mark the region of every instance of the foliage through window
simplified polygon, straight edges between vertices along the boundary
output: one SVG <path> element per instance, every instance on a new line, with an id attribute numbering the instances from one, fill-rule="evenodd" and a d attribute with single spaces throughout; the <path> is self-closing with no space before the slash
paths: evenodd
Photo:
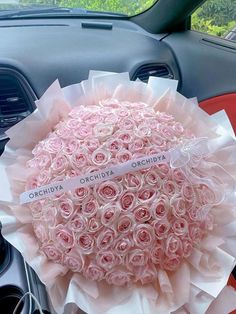
<path id="1" fill-rule="evenodd" d="M 236 41 L 236 0 L 207 0 L 192 16 L 192 21 L 191 19 L 192 27 L 190 27 L 194 30 L 218 36 L 232 40 Z"/>
<path id="2" fill-rule="evenodd" d="M 4 0 L 0 1 L 0 9 L 23 9 L 27 7 L 33 8 L 37 6 L 50 6 L 70 8 L 81 8 L 87 10 L 102 12 L 109 12 L 128 15 L 128 16 L 132 16 L 140 13 L 150 8 L 157 0 Z"/>

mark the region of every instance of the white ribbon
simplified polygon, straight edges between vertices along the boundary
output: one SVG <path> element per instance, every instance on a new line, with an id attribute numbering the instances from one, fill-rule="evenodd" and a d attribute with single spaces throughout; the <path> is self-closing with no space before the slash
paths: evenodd
<path id="1" fill-rule="evenodd" d="M 70 190 L 74 190 L 77 188 L 84 187 L 100 183 L 123 175 L 127 173 L 144 169 L 152 166 L 158 164 L 169 162 L 170 158 L 170 151 L 146 156 L 125 162 L 121 164 L 100 170 L 85 174 L 85 175 L 72 178 L 59 182 L 52 183 L 35 189 L 30 190 L 25 192 L 20 195 L 20 204 L 24 204 L 62 193 Z"/>
<path id="2" fill-rule="evenodd" d="M 34 189 L 25 192 L 20 195 L 20 205 L 49 197 L 82 187 L 85 187 L 97 184 L 134 171 L 138 171 L 158 164 L 170 162 L 170 168 L 181 168 L 187 165 L 194 168 L 201 161 L 202 157 L 208 154 L 207 138 L 196 138 L 185 142 L 180 146 L 165 152 L 142 157 L 113 166 L 79 176 L 68 179 L 60 182 L 56 182 Z"/>

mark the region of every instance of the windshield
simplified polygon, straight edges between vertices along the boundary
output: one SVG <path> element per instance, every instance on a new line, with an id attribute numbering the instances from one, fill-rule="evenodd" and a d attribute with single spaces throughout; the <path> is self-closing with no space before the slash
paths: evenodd
<path id="1" fill-rule="evenodd" d="M 15 10 L 34 9 L 38 9 L 42 7 L 48 7 L 61 8 L 59 7 L 68 8 L 77 8 L 82 10 L 103 13 L 101 12 L 120 14 L 131 16 L 138 14 L 150 8 L 157 0 L 67 0 L 69 1 L 63 0 L 0 0 L 0 10 Z M 76 11 L 72 9 L 71 13 L 76 13 Z"/>

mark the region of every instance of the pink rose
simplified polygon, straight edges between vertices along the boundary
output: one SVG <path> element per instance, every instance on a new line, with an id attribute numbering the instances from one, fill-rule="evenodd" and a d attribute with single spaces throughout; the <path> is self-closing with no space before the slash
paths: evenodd
<path id="1" fill-rule="evenodd" d="M 151 135 L 151 130 L 149 126 L 148 127 L 147 123 L 143 123 L 139 124 L 139 125 L 136 131 L 134 132 L 136 133 L 138 137 L 142 138 L 147 136 L 147 137 Z"/>
<path id="2" fill-rule="evenodd" d="M 180 263 L 180 259 L 177 255 L 176 257 L 167 257 L 165 258 L 163 263 L 163 267 L 165 270 L 174 271 L 179 267 Z"/>
<path id="3" fill-rule="evenodd" d="M 99 250 L 104 250 L 109 248 L 113 243 L 115 239 L 116 235 L 115 231 L 112 230 L 107 228 L 107 229 L 102 230 L 99 235 L 97 239 L 97 246 Z"/>
<path id="4" fill-rule="evenodd" d="M 109 250 L 110 251 L 102 251 L 98 252 L 96 256 L 97 262 L 98 265 L 104 269 L 107 270 L 114 268 L 114 266 L 118 265 L 121 261 L 121 258 L 113 253 L 113 252 Z"/>
<path id="5" fill-rule="evenodd" d="M 42 152 L 44 148 L 44 143 L 42 142 L 40 142 L 33 148 L 32 153 L 34 156 L 37 155 L 42 154 L 40 153 L 44 154 L 44 152 Z"/>
<path id="6" fill-rule="evenodd" d="M 160 244 L 156 244 L 152 249 L 150 253 L 152 262 L 155 264 L 162 264 L 162 263 L 164 256 L 164 251 L 161 245 Z"/>
<path id="7" fill-rule="evenodd" d="M 179 236 L 183 236 L 188 233 L 188 222 L 183 218 L 178 218 L 172 222 L 172 229 L 175 234 L 175 235 Z"/>
<path id="8" fill-rule="evenodd" d="M 85 254 L 89 254 L 93 252 L 94 248 L 94 236 L 93 236 L 88 233 L 81 233 L 77 238 L 76 242 L 81 251 Z"/>
<path id="9" fill-rule="evenodd" d="M 63 139 L 67 139 L 70 138 L 71 134 L 71 130 L 65 125 L 61 125 L 56 131 L 55 133 L 58 134 L 56 135 Z"/>
<path id="10" fill-rule="evenodd" d="M 69 219 L 72 215 L 74 211 L 74 208 L 73 203 L 71 199 L 60 199 L 59 204 L 59 209 L 61 216 L 65 219 Z"/>
<path id="11" fill-rule="evenodd" d="M 166 125 L 160 125 L 159 130 L 159 131 L 161 135 L 162 136 L 167 139 L 170 140 L 175 136 L 175 134 L 171 126 L 169 126 L 165 124 Z"/>
<path id="12" fill-rule="evenodd" d="M 108 204 L 104 206 L 101 211 L 101 221 L 104 226 L 108 226 L 114 223 L 115 219 L 116 220 L 120 213 L 120 207 L 116 204 Z"/>
<path id="13" fill-rule="evenodd" d="M 49 183 L 51 178 L 51 174 L 49 170 L 41 170 L 38 176 L 38 182 L 39 186 L 45 185 Z"/>
<path id="14" fill-rule="evenodd" d="M 151 213 L 147 207 L 140 205 L 136 207 L 133 211 L 135 219 L 138 222 L 143 223 L 149 220 L 150 220 L 151 216 Z"/>
<path id="15" fill-rule="evenodd" d="M 151 246 L 153 244 L 155 236 L 153 230 L 153 229 L 150 225 L 144 224 L 139 224 L 139 225 L 135 227 L 133 237 L 134 237 L 134 241 L 137 246 L 143 248 L 147 248 Z"/>
<path id="16" fill-rule="evenodd" d="M 139 267 L 139 268 L 136 273 L 136 279 L 141 281 L 141 282 L 143 285 L 146 284 L 153 282 L 155 282 L 157 279 L 157 271 L 155 267 L 156 266 L 151 265 L 147 265 L 144 267 Z"/>
<path id="17" fill-rule="evenodd" d="M 111 124 L 113 125 L 117 124 L 118 120 L 119 122 L 119 118 L 116 114 L 112 114 L 113 113 L 109 114 L 109 115 L 105 117 L 105 123 Z"/>
<path id="18" fill-rule="evenodd" d="M 167 195 L 171 195 L 175 194 L 177 189 L 176 185 L 173 181 L 167 180 L 168 181 L 164 181 L 163 184 L 163 192 Z"/>
<path id="19" fill-rule="evenodd" d="M 73 197 L 75 200 L 76 201 L 81 202 L 87 198 L 88 198 L 91 193 L 91 189 L 88 187 L 80 187 L 76 189 L 73 193 Z"/>
<path id="20" fill-rule="evenodd" d="M 174 133 L 175 131 L 176 136 L 180 136 L 184 131 L 184 129 L 181 123 L 177 122 L 175 123 L 174 123 L 173 127 Z"/>
<path id="21" fill-rule="evenodd" d="M 68 228 L 64 226 L 59 224 L 60 225 L 57 225 L 53 231 L 53 235 L 56 242 L 61 248 L 65 249 L 69 249 L 73 247 L 75 241 L 73 232 L 71 232 Z"/>
<path id="22" fill-rule="evenodd" d="M 78 150 L 72 154 L 71 159 L 72 164 L 75 168 L 79 168 L 79 169 L 83 168 L 88 164 L 88 160 L 86 155 L 82 150 Z"/>
<path id="23" fill-rule="evenodd" d="M 132 229 L 134 222 L 132 217 L 128 215 L 121 215 L 118 220 L 117 225 L 117 231 L 120 233 L 126 233 L 130 231 Z"/>
<path id="24" fill-rule="evenodd" d="M 129 110 L 126 108 L 123 107 L 125 106 L 121 106 L 121 108 L 119 108 L 116 112 L 119 117 L 124 118 L 128 117 L 130 114 Z"/>
<path id="25" fill-rule="evenodd" d="M 127 262 L 127 266 L 131 265 L 135 267 L 138 266 L 142 266 L 147 264 L 149 255 L 148 254 L 147 252 L 141 249 L 134 249 L 129 253 Z"/>
<path id="26" fill-rule="evenodd" d="M 32 159 L 27 161 L 26 163 L 26 167 L 29 168 L 40 168 L 39 165 L 39 159 L 36 157 Z"/>
<path id="27" fill-rule="evenodd" d="M 81 272 L 83 270 L 84 266 L 84 258 L 77 252 L 74 254 L 70 252 L 70 253 L 65 255 L 63 258 L 63 264 L 72 271 L 75 272 Z"/>
<path id="28" fill-rule="evenodd" d="M 124 147 L 122 141 L 118 139 L 114 138 L 110 140 L 109 140 L 107 144 L 107 145 L 108 151 L 109 149 L 112 153 L 116 153 L 118 152 Z"/>
<path id="29" fill-rule="evenodd" d="M 131 160 L 132 156 L 132 154 L 127 150 L 122 150 L 118 152 L 117 152 L 116 156 L 116 160 L 120 163 L 123 163 L 128 161 Z"/>
<path id="30" fill-rule="evenodd" d="M 69 129 L 73 129 L 73 130 L 77 128 L 79 123 L 78 120 L 79 119 L 72 119 L 74 118 L 67 120 L 66 124 Z"/>
<path id="31" fill-rule="evenodd" d="M 165 139 L 161 136 L 155 132 L 156 133 L 152 134 L 151 139 L 152 144 L 154 144 L 158 147 L 163 147 L 161 146 L 165 145 Z"/>
<path id="32" fill-rule="evenodd" d="M 86 138 L 84 141 L 84 143 L 87 149 L 92 152 L 94 151 L 101 145 L 99 140 L 96 138 Z"/>
<path id="33" fill-rule="evenodd" d="M 94 233 L 101 229 L 102 227 L 102 226 L 99 220 L 98 219 L 93 217 L 94 218 L 90 218 L 89 221 L 88 225 L 88 229 L 90 233 Z"/>
<path id="34" fill-rule="evenodd" d="M 87 230 L 88 226 L 87 218 L 86 218 L 81 214 L 77 213 L 67 224 L 68 228 L 69 229 L 78 233 L 85 232 L 83 231 Z"/>
<path id="35" fill-rule="evenodd" d="M 157 116 L 158 121 L 161 123 L 167 123 L 173 121 L 174 121 L 174 120 L 173 116 L 168 114 L 164 112 L 160 112 Z"/>
<path id="36" fill-rule="evenodd" d="M 176 218 L 184 216 L 186 213 L 186 203 L 182 198 L 178 197 L 175 197 L 171 199 L 171 207 L 172 213 Z"/>
<path id="37" fill-rule="evenodd" d="M 197 223 L 190 223 L 189 226 L 189 235 L 192 240 L 194 244 L 199 244 L 204 234 L 203 230 L 201 229 L 199 224 Z"/>
<path id="38" fill-rule="evenodd" d="M 79 118 L 80 116 L 81 115 L 77 112 L 80 110 L 80 107 L 76 106 L 78 107 L 75 107 L 69 112 L 68 117 L 71 118 Z"/>
<path id="39" fill-rule="evenodd" d="M 132 240 L 128 236 L 126 237 L 122 236 L 115 242 L 114 247 L 114 251 L 120 256 L 127 254 L 131 249 L 133 246 L 134 245 Z"/>
<path id="40" fill-rule="evenodd" d="M 136 197 L 135 197 L 134 193 L 130 192 L 124 192 L 121 196 L 119 201 L 121 206 L 121 209 L 124 211 L 130 211 L 134 206 L 136 201 Z"/>
<path id="41" fill-rule="evenodd" d="M 152 223 L 153 228 L 157 239 L 162 239 L 166 237 L 171 227 L 169 222 L 167 221 L 169 220 L 154 220 Z"/>
<path id="42" fill-rule="evenodd" d="M 144 143 L 142 139 L 141 138 L 137 138 L 139 139 L 135 139 L 132 143 L 129 144 L 128 149 L 129 151 L 133 153 L 137 152 L 141 152 L 142 151 L 144 147 Z"/>
<path id="43" fill-rule="evenodd" d="M 211 189 L 206 185 L 202 184 L 197 188 L 197 192 L 199 197 L 199 199 L 202 205 L 210 204 L 214 204 L 216 201 L 216 197 L 214 191 Z"/>
<path id="44" fill-rule="evenodd" d="M 92 135 L 92 127 L 86 124 L 82 123 L 80 123 L 78 127 L 73 131 L 74 136 L 78 138 L 78 139 L 82 139 L 83 141 L 83 139 Z"/>
<path id="45" fill-rule="evenodd" d="M 44 246 L 43 245 L 42 250 L 48 259 L 54 261 L 52 262 L 60 263 L 62 259 L 62 252 L 52 244 L 49 244 Z"/>
<path id="46" fill-rule="evenodd" d="M 157 172 L 159 176 L 162 180 L 168 178 L 168 177 L 170 170 L 169 166 L 166 164 L 158 164 L 160 165 L 156 165 Z"/>
<path id="47" fill-rule="evenodd" d="M 126 271 L 120 270 L 115 270 L 107 273 L 105 277 L 107 283 L 111 285 L 119 286 L 123 286 L 127 284 L 131 281 L 132 275 L 132 273 Z"/>
<path id="48" fill-rule="evenodd" d="M 118 184 L 112 181 L 108 181 L 101 183 L 98 187 L 97 192 L 97 196 L 98 194 L 99 198 L 105 202 L 110 202 L 116 200 L 118 196 L 120 193 L 120 188 Z"/>
<path id="49" fill-rule="evenodd" d="M 149 170 L 145 175 L 145 180 L 147 184 L 152 185 L 156 185 L 156 183 L 159 187 L 160 185 L 160 178 L 157 173 L 157 172 L 153 170 Z"/>
<path id="50" fill-rule="evenodd" d="M 143 117 L 145 117 L 147 119 L 153 118 L 154 115 L 155 117 L 156 113 L 152 107 L 149 106 L 151 105 L 144 103 L 139 103 L 140 105 L 139 104 L 139 109 L 142 109 L 142 113 Z"/>
<path id="51" fill-rule="evenodd" d="M 50 167 L 52 160 L 50 154 L 49 154 L 45 152 L 42 153 L 41 151 L 40 153 L 37 157 L 38 163 L 38 167 L 42 169 L 43 168 Z"/>
<path id="52" fill-rule="evenodd" d="M 57 154 L 63 149 L 64 145 L 62 139 L 58 137 L 52 137 L 48 138 L 45 142 L 45 149 L 48 153 Z"/>
<path id="53" fill-rule="evenodd" d="M 96 112 L 94 114 L 93 112 L 89 114 L 86 118 L 86 123 L 87 123 L 94 126 L 95 125 L 101 122 L 102 122 L 103 118 L 103 116 Z"/>
<path id="54" fill-rule="evenodd" d="M 43 218 L 47 223 L 48 226 L 53 227 L 57 224 L 57 212 L 58 212 L 56 207 L 55 206 L 55 205 L 48 203 L 50 204 L 44 205 L 43 212 Z"/>
<path id="55" fill-rule="evenodd" d="M 146 188 L 144 188 L 137 193 L 138 199 L 140 202 L 144 203 L 153 201 L 156 196 L 156 192 L 154 188 L 148 187 Z"/>
<path id="56" fill-rule="evenodd" d="M 175 181 L 179 184 L 184 182 L 186 179 L 185 175 L 182 170 L 178 169 L 174 169 L 172 172 L 172 176 Z"/>
<path id="57" fill-rule="evenodd" d="M 131 143 L 133 139 L 132 133 L 129 131 L 119 131 L 119 133 L 117 133 L 118 139 L 120 139 L 121 140 L 123 144 L 127 144 L 127 145 Z"/>
<path id="58" fill-rule="evenodd" d="M 122 130 L 133 130 L 136 126 L 136 124 L 134 120 L 130 118 L 125 118 L 121 120 L 119 124 L 119 128 Z"/>
<path id="59" fill-rule="evenodd" d="M 159 123 L 157 119 L 154 117 L 153 118 L 154 114 L 153 116 L 147 119 L 147 122 L 150 127 L 152 131 L 152 135 L 156 133 L 153 132 L 156 131 L 158 127 Z"/>
<path id="60" fill-rule="evenodd" d="M 38 176 L 31 176 L 27 178 L 26 185 L 26 191 L 29 190 L 38 188 L 40 186 L 38 180 Z"/>
<path id="61" fill-rule="evenodd" d="M 45 203 L 45 201 L 43 200 L 41 201 L 36 201 L 29 204 L 29 205 L 31 212 L 33 218 L 36 219 L 40 219 L 42 217 L 43 213 L 43 207 Z"/>
<path id="62" fill-rule="evenodd" d="M 95 198 L 91 197 L 88 197 L 90 198 L 84 200 L 82 204 L 82 211 L 83 215 L 84 215 L 89 218 L 95 216 L 99 207 L 99 205 Z"/>
<path id="63" fill-rule="evenodd" d="M 163 151 L 162 148 L 161 148 L 156 145 L 151 145 L 153 146 L 146 147 L 145 150 L 145 154 L 148 155 L 152 155 L 161 153 Z M 149 172 L 150 167 L 148 170 Z"/>
<path id="64" fill-rule="evenodd" d="M 182 249 L 182 244 L 180 239 L 175 234 L 171 233 L 169 233 L 167 239 L 165 241 L 165 254 L 169 257 L 171 258 L 174 257 L 179 254 L 179 253 Z"/>
<path id="65" fill-rule="evenodd" d="M 200 208 L 196 205 L 197 206 L 192 206 L 187 212 L 187 213 L 189 217 L 192 221 L 198 221 L 200 220 L 199 213 Z"/>
<path id="66" fill-rule="evenodd" d="M 80 175 L 82 173 L 80 171 L 73 169 L 69 169 L 68 171 L 67 169 L 66 176 L 68 178 L 72 178 Z"/>
<path id="67" fill-rule="evenodd" d="M 73 139 L 68 139 L 70 140 L 66 141 L 65 152 L 66 154 L 71 155 L 75 152 L 77 151 L 78 147 L 78 141 L 76 139 L 72 138 Z"/>
<path id="68" fill-rule="evenodd" d="M 193 248 L 193 247 L 190 241 L 186 240 L 184 240 L 182 241 L 183 255 L 186 259 L 187 258 L 192 254 Z"/>
<path id="69" fill-rule="evenodd" d="M 124 183 L 126 187 L 130 190 L 134 190 L 135 191 L 139 190 L 142 186 L 143 182 L 142 183 L 142 178 L 140 174 L 136 172 L 137 173 L 129 173 L 124 176 Z"/>
<path id="70" fill-rule="evenodd" d="M 95 281 L 102 281 L 100 280 L 104 279 L 105 274 L 104 270 L 95 263 L 93 262 L 91 262 L 86 269 L 84 273 L 85 277 L 88 279 Z"/>
<path id="71" fill-rule="evenodd" d="M 111 124 L 105 124 L 102 123 L 95 125 L 93 129 L 93 131 L 96 137 L 97 137 L 104 140 L 111 136 L 113 132 L 113 125 Z"/>
<path id="72" fill-rule="evenodd" d="M 56 173 L 58 175 L 63 173 L 67 170 L 69 163 L 68 165 L 68 161 L 66 157 L 62 155 L 58 156 L 53 160 L 53 161 L 51 165 L 52 171 Z"/>
<path id="73" fill-rule="evenodd" d="M 143 123 L 144 119 L 142 112 L 139 110 L 133 110 L 131 113 L 132 118 L 135 119 L 136 123 L 140 124 Z"/>
<path id="74" fill-rule="evenodd" d="M 33 225 L 34 232 L 38 240 L 42 243 L 46 242 L 48 239 L 48 233 L 46 227 L 46 223 L 44 223 L 41 221 L 36 221 L 38 222 L 34 222 Z"/>
<path id="75" fill-rule="evenodd" d="M 100 148 L 96 150 L 92 153 L 91 160 L 95 165 L 99 166 L 107 164 L 110 159 L 110 152 L 106 150 L 102 149 L 101 150 Z"/>
<path id="76" fill-rule="evenodd" d="M 184 198 L 188 201 L 190 201 L 190 202 L 194 200 L 195 195 L 192 185 L 191 185 L 187 183 L 185 183 L 182 187 L 181 193 L 183 197 Z"/>
<path id="77" fill-rule="evenodd" d="M 152 215 L 155 219 L 160 220 L 168 216 L 170 210 L 170 206 L 169 201 L 167 197 L 163 195 L 163 196 L 158 199 L 151 205 L 151 209 Z"/>

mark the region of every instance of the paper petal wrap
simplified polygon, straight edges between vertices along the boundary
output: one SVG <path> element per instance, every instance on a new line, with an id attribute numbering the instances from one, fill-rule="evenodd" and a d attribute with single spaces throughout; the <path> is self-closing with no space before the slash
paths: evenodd
<path id="1" fill-rule="evenodd" d="M 6 132 L 10 139 L 1 158 L 0 165 L 1 182 L 0 197 L 0 217 L 3 227 L 2 233 L 7 240 L 20 251 L 27 262 L 36 272 L 46 286 L 53 306 L 57 314 L 68 313 L 75 313 L 78 307 L 88 314 L 102 314 L 135 313 L 139 314 L 166 313 L 185 313 L 198 314 L 209 313 L 222 314 L 223 310 L 218 305 L 217 297 L 222 298 L 228 298 L 228 310 L 232 310 L 235 306 L 235 292 L 225 288 L 229 275 L 235 265 L 236 251 L 236 192 L 235 188 L 236 178 L 236 168 L 235 164 L 236 148 L 236 141 L 224 128 L 211 118 L 196 105 L 196 100 L 189 100 L 176 92 L 177 81 L 150 77 L 148 84 L 140 82 L 131 82 L 127 73 L 120 74 L 94 71 L 90 71 L 88 80 L 62 89 L 57 81 L 52 84 L 41 98 L 36 103 L 37 109 L 29 116 Z M 224 199 L 213 209 L 214 217 L 214 227 L 194 251 L 190 257 L 173 273 L 168 273 L 163 270 L 158 271 L 158 279 L 156 283 L 142 286 L 133 284 L 127 287 L 117 287 L 109 286 L 103 282 L 99 283 L 85 279 L 81 274 L 69 272 L 64 267 L 48 260 L 39 253 L 39 247 L 33 231 L 31 213 L 27 206 L 19 205 L 19 196 L 24 190 L 27 177 L 33 174 L 33 170 L 25 167 L 27 161 L 32 158 L 32 150 L 36 144 L 46 136 L 60 120 L 66 117 L 68 113 L 73 107 L 83 104 L 91 105 L 108 98 L 112 98 L 122 101 L 139 101 L 144 102 L 159 111 L 163 111 L 172 115 L 185 127 L 190 130 L 199 138 L 207 138 L 207 146 L 206 169 L 210 175 L 220 179 L 220 189 L 224 189 Z M 188 153 L 193 151 L 191 147 L 186 150 L 179 152 L 172 161 L 172 167 L 180 167 L 192 160 Z M 201 154 L 200 148 L 193 153 Z"/>

